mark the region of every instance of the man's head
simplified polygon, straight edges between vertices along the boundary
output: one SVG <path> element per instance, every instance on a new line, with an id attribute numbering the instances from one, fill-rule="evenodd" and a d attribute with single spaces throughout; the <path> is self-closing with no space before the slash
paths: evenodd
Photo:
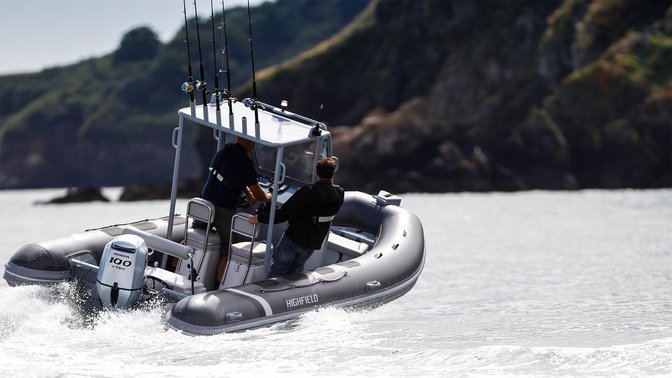
<path id="1" fill-rule="evenodd" d="M 320 179 L 332 179 L 336 170 L 337 166 L 337 160 L 331 157 L 322 157 L 318 162 L 316 167 L 316 171 L 317 175 Z"/>
<path id="2" fill-rule="evenodd" d="M 255 142 L 241 137 L 237 137 L 237 143 L 241 145 L 243 147 L 245 151 L 249 151 L 253 149 L 255 145 Z"/>

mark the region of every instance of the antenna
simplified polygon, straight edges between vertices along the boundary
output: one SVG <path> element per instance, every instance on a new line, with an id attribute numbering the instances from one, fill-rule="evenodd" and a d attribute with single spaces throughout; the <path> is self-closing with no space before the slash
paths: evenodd
<path id="1" fill-rule="evenodd" d="M 186 7 L 186 0 L 183 0 L 183 9 L 185 25 L 185 33 L 186 37 L 185 41 L 187 53 L 188 81 L 182 84 L 182 91 L 189 93 L 190 97 L 190 101 L 193 105 L 194 101 L 193 86 L 193 79 L 191 63 L 190 56 L 190 51 L 188 29 L 188 25 Z"/>
<path id="2" fill-rule="evenodd" d="M 201 42 L 200 37 L 198 16 L 196 0 L 192 3 L 194 4 L 196 28 L 198 45 L 199 56 L 200 70 L 200 76 L 201 80 L 196 82 L 196 88 L 202 92 L 204 120 L 208 121 L 208 114 L 206 106 L 208 102 L 207 99 L 207 85 L 205 79 L 204 69 L 202 57 Z"/>
<path id="3" fill-rule="evenodd" d="M 249 0 L 247 1 L 248 15 L 249 37 L 251 56 L 252 74 L 253 96 L 253 103 L 250 105 L 253 107 L 255 114 L 255 126 L 259 124 L 258 116 L 257 93 L 255 73 L 255 69 L 253 48 L 252 25 L 251 18 L 250 5 Z"/>
<path id="4" fill-rule="evenodd" d="M 319 120 L 321 117 L 322 112 L 323 108 L 323 104 L 321 104 L 319 113 L 318 118 L 314 126 L 311 130 L 309 135 L 311 136 L 309 137 L 315 137 L 320 136 L 322 131 L 320 127 L 320 123 Z"/>

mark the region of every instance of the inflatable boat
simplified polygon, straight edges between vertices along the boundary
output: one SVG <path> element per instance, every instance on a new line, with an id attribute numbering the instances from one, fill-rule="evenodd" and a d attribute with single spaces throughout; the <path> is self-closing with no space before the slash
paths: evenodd
<path id="1" fill-rule="evenodd" d="M 316 160 L 323 156 L 332 156 L 331 135 L 324 124 L 260 102 L 255 110 L 249 101 L 232 101 L 232 108 L 240 118 L 231 118 L 229 125 L 208 121 L 220 119 L 213 103 L 179 110 L 179 125 L 174 131 L 175 163 L 169 213 L 165 217 L 94 229 L 52 240 L 27 244 L 15 252 L 5 266 L 4 279 L 11 285 L 44 284 L 72 281 L 89 291 L 103 308 L 132 308 L 149 296 L 160 296 L 170 304 L 166 319 L 169 326 L 191 334 L 212 334 L 253 328 L 296 317 L 307 311 L 326 306 L 354 307 L 379 305 L 400 297 L 414 286 L 423 268 L 425 256 L 423 229 L 418 217 L 401 207 L 401 197 L 382 191 L 374 195 L 347 190 L 343 205 L 332 221 L 331 229 L 320 249 L 315 251 L 305 266 L 305 271 L 271 279 L 267 277 L 273 254 L 287 223 L 272 224 L 276 210 L 301 186 L 314 182 Z M 273 193 L 268 224 L 251 225 L 246 219 L 259 209 L 242 202 L 232 220 L 231 242 L 224 248 L 229 258 L 221 283 L 216 283 L 216 268 L 222 247 L 217 233 L 212 230 L 216 208 L 209 202 L 200 198 L 189 199 L 183 216 L 176 215 L 177 188 L 184 128 L 193 125 L 211 128 L 219 145 L 242 137 L 256 141 L 256 145 L 250 156 L 256 164 L 260 184 Z M 196 220 L 205 223 L 207 227 L 193 227 Z M 255 125 L 248 127 L 247 120 L 257 118 Z"/>
<path id="2" fill-rule="evenodd" d="M 4 279 L 11 285 L 51 285 L 61 282 L 74 282 L 97 307 L 111 309 L 131 309 L 141 306 L 147 299 L 160 298 L 167 304 L 166 322 L 169 326 L 190 334 L 204 335 L 243 330 L 286 320 L 324 306 L 357 307 L 373 307 L 392 301 L 409 291 L 419 278 L 426 260 L 423 229 L 419 219 L 401 206 L 401 198 L 381 190 L 376 195 L 346 191 L 343 204 L 331 222 L 330 229 L 320 248 L 314 252 L 304 266 L 305 271 L 272 278 L 268 277 L 274 250 L 288 224 L 274 222 L 277 209 L 301 187 L 316 182 L 315 164 L 322 157 L 333 157 L 331 135 L 325 124 L 289 111 L 284 100 L 280 108 L 258 101 L 254 76 L 254 57 L 252 53 L 253 97 L 239 101 L 217 86 L 209 101 L 201 61 L 201 81 L 192 80 L 189 58 L 188 79 L 181 87 L 190 96 L 190 105 L 178 111 L 179 122 L 172 135 L 175 156 L 169 209 L 165 217 L 94 229 L 52 240 L 27 244 L 15 252 L 5 266 Z M 188 127 L 204 127 L 211 131 L 218 149 L 240 137 L 254 141 L 255 147 L 249 154 L 256 167 L 259 183 L 273 195 L 268 208 L 269 223 L 254 225 L 248 222 L 248 216 L 262 210 L 241 200 L 232 218 L 229 242 L 223 245 L 213 227 L 217 207 L 202 198 L 188 200 L 183 217 L 177 215 L 176 202 L 185 132 Z M 217 279 L 217 267 L 221 254 L 229 255 L 222 279 Z M 222 122 L 221 104 L 228 104 L 228 122 Z M 202 94 L 202 105 L 196 106 L 194 94 L 198 89 Z M 189 30 L 185 5 L 185 30 Z M 250 47 L 252 52 L 252 33 L 250 20 Z M 189 56 L 189 39 L 187 31 L 187 51 Z"/>

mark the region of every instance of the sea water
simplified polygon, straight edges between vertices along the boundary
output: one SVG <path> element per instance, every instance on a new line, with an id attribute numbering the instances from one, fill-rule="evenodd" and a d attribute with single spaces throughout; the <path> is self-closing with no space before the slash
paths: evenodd
<path id="1" fill-rule="evenodd" d="M 83 313 L 70 286 L 65 283 L 55 291 L 36 286 L 12 287 L 0 282 L 0 376 L 64 377 L 305 376 L 428 377 L 475 376 L 672 376 L 672 190 L 602 191 L 435 194 L 403 194 L 402 206 L 417 214 L 423 223 L 427 250 L 426 264 L 417 285 L 403 297 L 378 308 L 354 311 L 331 308 L 310 312 L 294 320 L 239 333 L 192 337 L 166 327 L 161 304 L 134 311 Z M 84 229 L 168 215 L 167 201 L 121 202 L 37 206 L 32 203 L 62 194 L 63 190 L 30 190 L 26 191 L 0 191 L 0 254 L 3 265 L 20 245 L 80 232 Z M 105 193 L 116 199 L 118 188 Z M 185 201 L 178 202 L 178 211 L 184 212 Z"/>

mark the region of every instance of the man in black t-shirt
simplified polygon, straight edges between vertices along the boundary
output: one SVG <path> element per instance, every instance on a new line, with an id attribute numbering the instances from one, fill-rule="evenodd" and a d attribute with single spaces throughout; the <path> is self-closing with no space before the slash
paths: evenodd
<path id="1" fill-rule="evenodd" d="M 255 142 L 239 137 L 235 143 L 227 144 L 215 154 L 210 165 L 208 178 L 204 186 L 201 197 L 213 203 L 216 207 L 214 223 L 221 241 L 221 256 L 217 270 L 217 281 L 220 281 L 225 269 L 227 260 L 231 221 L 241 194 L 243 192 L 249 204 L 254 204 L 256 200 L 271 201 L 271 193 L 266 193 L 259 184 L 254 164 L 247 153 L 254 148 Z"/>

